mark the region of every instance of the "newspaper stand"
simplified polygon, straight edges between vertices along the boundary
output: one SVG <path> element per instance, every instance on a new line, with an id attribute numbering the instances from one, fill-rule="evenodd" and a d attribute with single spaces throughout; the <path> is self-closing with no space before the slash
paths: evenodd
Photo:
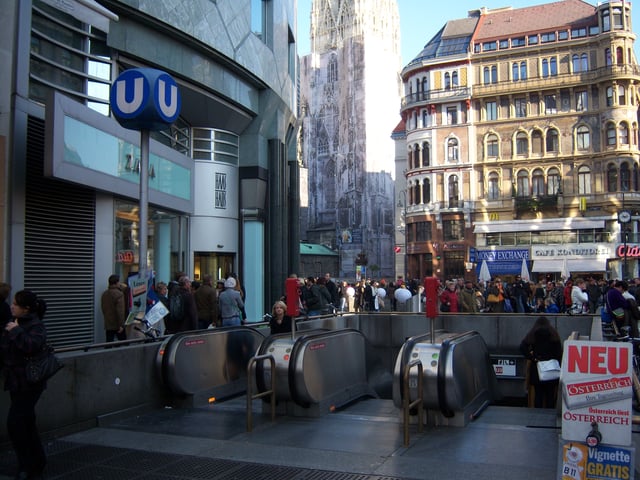
<path id="1" fill-rule="evenodd" d="M 564 346 L 563 362 L 560 383 L 562 402 L 562 431 L 559 445 L 558 478 L 564 480 L 601 480 L 634 478 L 635 448 L 632 442 L 632 345 L 625 343 L 566 340 Z"/>

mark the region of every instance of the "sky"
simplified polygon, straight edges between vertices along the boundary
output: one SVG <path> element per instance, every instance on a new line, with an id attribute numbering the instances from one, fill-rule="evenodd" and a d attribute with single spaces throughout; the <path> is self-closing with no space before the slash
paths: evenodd
<path id="1" fill-rule="evenodd" d="M 449 20 L 467 18 L 467 11 L 486 7 L 490 9 L 508 6 L 519 8 L 547 3 L 552 3 L 545 0 L 456 0 L 451 2 L 439 0 L 397 0 L 400 17 L 400 25 L 402 66 L 406 65 L 421 52 L 424 46 L 444 25 Z M 298 52 L 300 56 L 310 53 L 310 41 L 309 37 L 311 0 L 298 0 Z M 637 35 L 640 27 L 640 1 L 632 9 L 632 22 L 633 28 Z M 640 48 L 640 40 L 636 40 L 636 57 Z M 585 2 L 595 6 L 597 1 L 588 0 Z"/>

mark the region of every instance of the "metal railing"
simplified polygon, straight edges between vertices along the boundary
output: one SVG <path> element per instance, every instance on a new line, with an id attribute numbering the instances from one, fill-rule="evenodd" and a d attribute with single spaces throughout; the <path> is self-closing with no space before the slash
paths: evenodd
<path id="1" fill-rule="evenodd" d="M 247 400 L 247 409 L 246 424 L 247 432 L 252 432 L 252 400 L 270 396 L 271 412 L 271 421 L 275 421 L 275 397 L 276 381 L 275 358 L 270 354 L 265 354 L 252 357 L 247 367 L 247 392 L 246 396 Z M 254 366 L 258 362 L 263 362 L 268 359 L 270 363 L 271 384 L 271 388 L 260 393 L 252 394 L 252 380 L 254 377 L 253 372 L 255 371 Z"/>
<path id="2" fill-rule="evenodd" d="M 417 407 L 417 413 L 418 431 L 420 434 L 423 430 L 423 366 L 421 361 L 417 359 L 411 361 L 405 366 L 403 374 L 403 419 L 404 441 L 404 446 L 408 448 L 410 439 L 409 436 L 409 424 L 410 410 Z M 418 370 L 418 378 L 417 382 L 418 394 L 418 398 L 412 402 L 410 401 L 409 378 L 410 370 L 415 366 Z"/>

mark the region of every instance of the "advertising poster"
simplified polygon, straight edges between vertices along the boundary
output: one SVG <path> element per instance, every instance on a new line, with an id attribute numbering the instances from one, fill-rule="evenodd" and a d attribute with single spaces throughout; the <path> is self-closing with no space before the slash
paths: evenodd
<path id="1" fill-rule="evenodd" d="M 567 441 L 584 442 L 595 424 L 602 436 L 601 445 L 631 446 L 632 406 L 632 344 L 625 343 L 569 340 L 565 341 L 560 385 L 562 400 L 562 438 Z"/>
<path id="2" fill-rule="evenodd" d="M 149 280 L 152 276 L 152 272 L 147 272 L 146 276 L 142 278 L 137 274 L 128 277 L 127 281 L 130 293 L 130 310 L 128 318 L 126 322 L 127 325 L 134 321 L 135 317 L 138 312 L 146 313 L 147 307 L 147 295 L 149 284 Z"/>
<path id="3" fill-rule="evenodd" d="M 596 447 L 589 447 L 585 443 L 565 441 L 561 446 L 562 450 L 561 461 L 559 467 L 561 471 L 559 477 L 563 480 L 625 480 L 634 478 L 634 466 L 635 448 L 617 447 L 600 444 Z"/>

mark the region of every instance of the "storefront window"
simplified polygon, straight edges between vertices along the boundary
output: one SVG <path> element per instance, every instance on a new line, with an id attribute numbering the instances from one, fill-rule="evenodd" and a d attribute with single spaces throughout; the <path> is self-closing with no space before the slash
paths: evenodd
<path id="1" fill-rule="evenodd" d="M 149 271 L 154 271 L 156 275 L 156 281 L 168 282 L 174 279 L 177 272 L 186 270 L 185 261 L 187 257 L 187 236 L 186 219 L 175 213 L 165 211 L 149 206 L 149 212 L 147 265 Z M 139 204 L 122 200 L 115 200 L 115 270 L 124 280 L 132 273 L 138 272 L 139 264 Z"/>

